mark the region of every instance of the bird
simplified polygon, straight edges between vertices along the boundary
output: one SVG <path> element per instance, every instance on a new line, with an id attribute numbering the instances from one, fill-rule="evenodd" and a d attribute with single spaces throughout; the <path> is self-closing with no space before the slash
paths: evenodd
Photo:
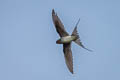
<path id="1" fill-rule="evenodd" d="M 75 26 L 75 27 L 71 35 L 69 35 L 65 29 L 63 24 L 60 19 L 57 15 L 57 12 L 56 14 L 54 9 L 52 9 L 52 17 L 53 23 L 57 32 L 58 33 L 60 37 L 56 42 L 56 44 L 63 44 L 63 51 L 66 64 L 69 70 L 72 74 L 74 74 L 73 67 L 73 60 L 72 56 L 71 43 L 74 42 L 83 48 L 89 51 L 93 51 L 88 49 L 82 44 L 82 43 L 80 39 L 79 35 L 77 31 L 77 27 L 79 22 L 80 22 L 80 17 L 76 25 Z"/>

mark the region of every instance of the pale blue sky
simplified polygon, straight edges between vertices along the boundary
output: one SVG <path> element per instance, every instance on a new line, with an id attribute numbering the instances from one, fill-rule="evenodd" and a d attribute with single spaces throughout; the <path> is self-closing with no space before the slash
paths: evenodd
<path id="1" fill-rule="evenodd" d="M 120 0 L 0 0 L 0 80 L 120 80 L 120 24 Z M 56 45 L 56 41 L 59 37 L 55 29 L 52 21 L 51 12 L 53 7 L 64 24 L 65 28 L 70 34 L 73 30 L 78 19 L 81 18 L 80 25 L 79 23 L 78 30 L 79 34 L 84 45 L 90 49 L 91 49 L 95 52 L 89 52 L 83 49 L 77 45 L 73 43 L 72 48 L 74 63 L 74 70 L 75 74 L 73 75 L 69 72 L 67 68 L 65 63 L 63 54 L 62 45 Z"/>

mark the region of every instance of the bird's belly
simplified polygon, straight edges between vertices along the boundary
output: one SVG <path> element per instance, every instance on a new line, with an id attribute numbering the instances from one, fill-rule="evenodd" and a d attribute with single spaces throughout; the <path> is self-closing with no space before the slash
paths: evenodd
<path id="1" fill-rule="evenodd" d="M 61 40 L 62 43 L 69 43 L 74 40 L 75 40 L 75 36 L 65 36 L 67 37 L 62 37 Z"/>

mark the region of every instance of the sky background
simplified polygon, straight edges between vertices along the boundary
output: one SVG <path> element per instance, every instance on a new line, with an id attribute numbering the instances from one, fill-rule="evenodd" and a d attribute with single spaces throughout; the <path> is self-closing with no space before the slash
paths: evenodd
<path id="1" fill-rule="evenodd" d="M 120 80 L 120 24 L 120 0 L 0 0 L 0 80 Z M 52 21 L 51 14 L 53 7 L 64 24 L 66 30 L 71 34 L 79 18 L 81 19 L 80 23 L 78 26 L 78 30 L 81 40 L 85 46 L 94 52 L 90 52 L 80 47 L 74 43 L 72 44 L 72 48 L 74 67 L 74 76 L 69 72 L 66 66 L 64 58 L 62 45 L 56 44 L 56 40 L 60 37 L 59 36 L 56 31 Z"/>

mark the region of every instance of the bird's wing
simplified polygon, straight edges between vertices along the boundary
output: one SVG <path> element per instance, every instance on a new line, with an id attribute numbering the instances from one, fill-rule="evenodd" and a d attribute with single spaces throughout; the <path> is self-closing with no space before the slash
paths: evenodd
<path id="1" fill-rule="evenodd" d="M 63 44 L 63 50 L 66 63 L 67 66 L 70 72 L 73 74 L 73 63 L 72 54 L 71 47 L 71 43 L 67 43 L 69 44 Z"/>
<path id="2" fill-rule="evenodd" d="M 63 24 L 62 23 L 57 15 L 53 9 L 52 11 L 52 17 L 56 30 L 60 36 L 61 37 L 68 36 L 69 35 L 66 31 Z"/>

